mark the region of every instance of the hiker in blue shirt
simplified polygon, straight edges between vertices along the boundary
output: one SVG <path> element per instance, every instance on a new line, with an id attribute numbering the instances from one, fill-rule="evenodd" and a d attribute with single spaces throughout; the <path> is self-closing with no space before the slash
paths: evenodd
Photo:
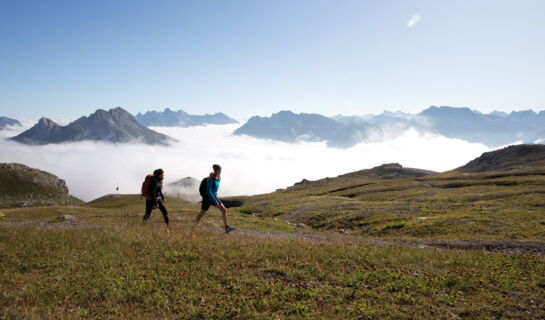
<path id="1" fill-rule="evenodd" d="M 199 223 L 201 219 L 210 207 L 212 205 L 218 208 L 222 214 L 225 232 L 228 233 L 236 229 L 228 225 L 227 218 L 227 211 L 225 207 L 218 197 L 216 192 L 218 191 L 221 178 L 221 171 L 222 169 L 220 165 L 214 164 L 213 167 L 213 171 L 207 178 L 203 179 L 199 188 L 199 191 L 202 197 L 202 201 L 201 210 L 195 220 L 195 226 Z"/>

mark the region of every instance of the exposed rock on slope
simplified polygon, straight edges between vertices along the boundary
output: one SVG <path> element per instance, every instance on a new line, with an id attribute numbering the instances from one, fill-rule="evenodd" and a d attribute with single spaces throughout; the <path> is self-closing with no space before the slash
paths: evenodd
<path id="1" fill-rule="evenodd" d="M 2 163 L 0 166 L 0 207 L 23 207 L 53 205 L 70 205 L 81 204 L 82 201 L 70 195 L 67 187 L 65 181 L 50 173 L 16 163 Z"/>
<path id="2" fill-rule="evenodd" d="M 534 145 L 520 144 L 506 147 L 502 149 L 484 153 L 479 157 L 471 161 L 465 165 L 457 169 L 462 172 L 475 172 L 498 171 L 538 167 L 545 168 L 545 145 Z"/>
<path id="3" fill-rule="evenodd" d="M 385 164 L 372 168 L 341 175 L 339 177 L 349 178 L 352 177 L 362 177 L 384 179 L 393 179 L 410 178 L 421 177 L 438 173 L 433 171 L 428 170 L 409 168 L 403 168 L 400 164 L 396 163 L 391 163 L 389 164 Z"/>

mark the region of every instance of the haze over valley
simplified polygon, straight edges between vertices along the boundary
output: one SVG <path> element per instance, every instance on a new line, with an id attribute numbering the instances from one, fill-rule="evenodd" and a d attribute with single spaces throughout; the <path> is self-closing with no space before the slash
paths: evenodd
<path id="1" fill-rule="evenodd" d="M 450 170 L 460 166 L 491 148 L 479 143 L 472 143 L 410 128 L 404 128 L 392 137 L 366 140 L 347 148 L 330 148 L 325 141 L 297 141 L 292 143 L 232 134 L 242 124 L 214 125 L 184 127 L 150 127 L 149 129 L 165 135 L 176 141 L 167 146 L 136 143 L 111 143 L 96 141 L 87 141 L 40 145 L 27 145 L 4 139 L 16 135 L 28 129 L 32 121 L 23 121 L 23 127 L 0 131 L 2 136 L 0 162 L 17 162 L 51 172 L 66 180 L 71 194 L 87 201 L 114 191 L 118 183 L 121 193 L 138 193 L 142 178 L 154 169 L 160 167 L 166 170 L 166 183 L 187 177 L 202 178 L 208 174 L 213 163 L 220 162 L 224 167 L 222 186 L 222 196 L 271 192 L 279 188 L 285 188 L 303 179 L 317 179 L 372 167 L 385 163 L 397 162 L 405 166 L 440 171 Z"/>

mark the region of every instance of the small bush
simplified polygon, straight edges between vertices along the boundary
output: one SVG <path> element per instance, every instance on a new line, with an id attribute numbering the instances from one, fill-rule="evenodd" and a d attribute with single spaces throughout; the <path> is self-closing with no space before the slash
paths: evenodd
<path id="1" fill-rule="evenodd" d="M 273 214 L 274 217 L 282 215 L 286 213 L 285 211 L 281 210 L 276 212 Z"/>
<path id="2" fill-rule="evenodd" d="M 405 227 L 406 223 L 402 221 L 397 221 L 399 222 L 394 222 L 387 224 L 384 228 L 384 230 L 396 229 L 400 229 L 404 227 Z"/>
<path id="3" fill-rule="evenodd" d="M 5 218 L 5 214 L 1 212 L 0 213 L 0 223 L 3 222 L 4 218 Z"/>
<path id="4" fill-rule="evenodd" d="M 243 207 L 239 209 L 240 212 L 246 214 L 261 213 L 263 210 L 261 208 L 254 206 L 246 206 L 248 207 Z"/>

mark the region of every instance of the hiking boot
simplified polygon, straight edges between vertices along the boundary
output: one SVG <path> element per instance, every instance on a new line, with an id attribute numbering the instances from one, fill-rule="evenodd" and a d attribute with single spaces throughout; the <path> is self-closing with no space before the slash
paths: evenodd
<path id="1" fill-rule="evenodd" d="M 235 230 L 235 228 L 228 225 L 225 226 L 225 231 L 226 233 L 230 233 L 230 232 Z"/>

